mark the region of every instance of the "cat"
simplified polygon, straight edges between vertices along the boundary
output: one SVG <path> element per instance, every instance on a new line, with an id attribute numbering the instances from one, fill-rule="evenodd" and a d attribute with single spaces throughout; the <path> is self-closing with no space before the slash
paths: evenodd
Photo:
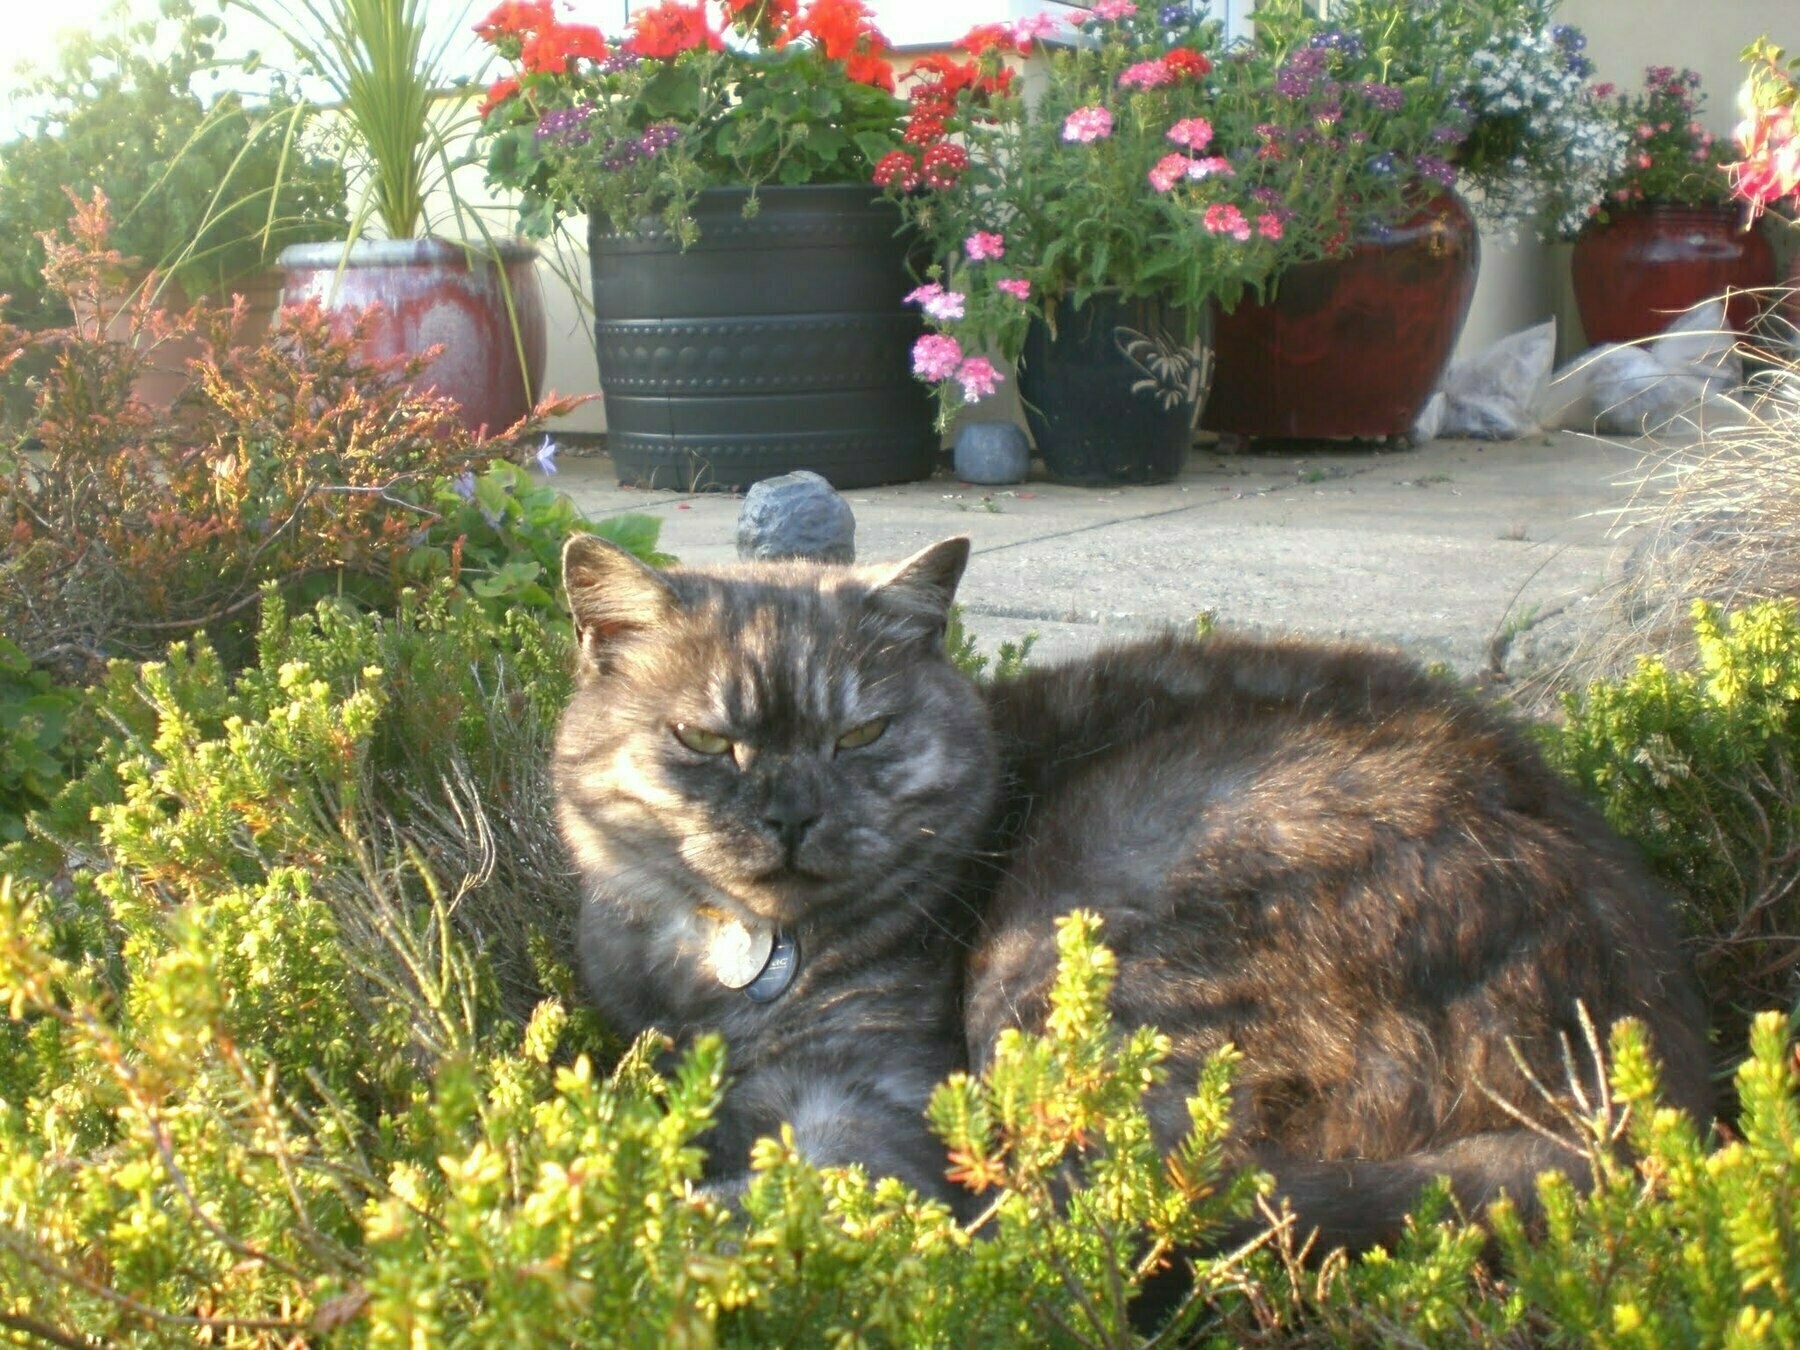
<path id="1" fill-rule="evenodd" d="M 931 1086 L 956 1068 L 982 1069 L 1005 1028 L 1041 1030 L 1055 964 L 1054 919 L 1076 906 L 1099 911 L 1119 968 L 1111 1005 L 1122 1026 L 1156 1025 L 1173 1039 L 1170 1072 L 1147 1099 L 1159 1143 L 1171 1147 L 1190 1125 L 1184 1104 L 1206 1056 L 1229 1041 L 1240 1049 L 1231 1161 L 1267 1169 L 1302 1226 L 1333 1247 L 1391 1240 L 1424 1185 L 1442 1174 L 1472 1214 L 1504 1190 L 1529 1208 L 1538 1171 L 1578 1168 L 1576 1154 L 1530 1124 L 1556 1121 L 1513 1057 L 1553 1090 L 1566 1082 L 1569 1044 L 1581 1063 L 1580 1007 L 1602 1028 L 1626 1014 L 1646 1022 L 1663 1063 L 1667 1099 L 1706 1120 L 1710 1103 L 1702 1002 L 1681 957 L 1671 906 L 1630 850 L 1499 715 L 1395 653 L 1292 639 L 1156 637 L 977 688 L 946 659 L 943 634 L 970 545 L 948 539 L 886 569 L 790 563 L 659 571 L 592 537 L 575 537 L 565 551 L 565 583 L 578 637 L 578 686 L 560 729 L 553 771 L 560 826 L 586 887 L 578 943 L 587 989 L 620 1031 L 722 1032 L 733 1074 L 708 1146 L 717 1186 L 741 1188 L 749 1143 L 789 1121 L 801 1152 L 820 1165 L 856 1162 L 964 1206 L 922 1117 Z"/>

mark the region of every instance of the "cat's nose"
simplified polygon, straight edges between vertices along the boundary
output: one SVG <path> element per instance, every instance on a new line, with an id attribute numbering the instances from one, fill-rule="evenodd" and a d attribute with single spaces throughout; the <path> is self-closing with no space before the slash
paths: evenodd
<path id="1" fill-rule="evenodd" d="M 772 804 L 764 814 L 763 825 L 781 844 L 791 860 L 809 829 L 819 820 L 819 812 L 809 804 L 790 801 Z"/>

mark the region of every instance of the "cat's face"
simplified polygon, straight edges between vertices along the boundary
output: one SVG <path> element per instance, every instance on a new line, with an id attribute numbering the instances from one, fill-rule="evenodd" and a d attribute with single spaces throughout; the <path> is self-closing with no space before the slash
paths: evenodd
<path id="1" fill-rule="evenodd" d="M 563 836 L 590 883 L 653 904 L 712 904 L 738 916 L 789 925 L 835 913 L 840 918 L 937 877 L 970 847 L 990 808 L 995 770 L 979 695 L 942 657 L 942 626 L 967 553 L 966 540 L 947 541 L 894 568 L 878 570 L 789 564 L 659 573 L 601 542 L 583 537 L 565 553 L 565 579 L 581 645 L 581 679 L 558 738 L 556 784 Z"/>

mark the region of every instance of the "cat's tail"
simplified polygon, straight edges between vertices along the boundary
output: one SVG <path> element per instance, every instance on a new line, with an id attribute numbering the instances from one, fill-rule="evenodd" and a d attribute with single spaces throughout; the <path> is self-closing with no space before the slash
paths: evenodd
<path id="1" fill-rule="evenodd" d="M 1467 1136 L 1440 1147 L 1382 1160 L 1354 1159 L 1326 1161 L 1296 1158 L 1274 1150 L 1253 1151 L 1244 1161 L 1273 1175 L 1276 1205 L 1285 1202 L 1294 1215 L 1297 1245 L 1311 1237 L 1314 1252 L 1321 1255 L 1341 1246 L 1358 1252 L 1376 1244 L 1392 1245 L 1402 1232 L 1406 1216 L 1416 1206 L 1424 1189 L 1437 1178 L 1446 1177 L 1465 1216 L 1476 1220 L 1504 1192 L 1529 1223 L 1539 1214 L 1536 1181 L 1542 1172 L 1561 1171 L 1585 1190 L 1591 1182 L 1585 1157 L 1576 1146 L 1523 1126 Z M 1246 1241 L 1264 1227 L 1262 1220 L 1251 1220 L 1232 1236 Z"/>

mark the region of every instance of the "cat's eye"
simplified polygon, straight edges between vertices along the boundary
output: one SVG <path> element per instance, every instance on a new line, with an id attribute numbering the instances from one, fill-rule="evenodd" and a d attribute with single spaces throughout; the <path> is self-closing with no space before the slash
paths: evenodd
<path id="1" fill-rule="evenodd" d="M 688 723 L 676 722 L 671 727 L 672 733 L 680 743 L 689 749 L 704 755 L 721 755 L 732 749 L 732 743 L 728 737 Z"/>
<path id="2" fill-rule="evenodd" d="M 856 749 L 870 745 L 880 738 L 887 726 L 887 718 L 878 717 L 851 729 L 839 737 L 836 743 L 837 748 L 841 750 Z"/>

